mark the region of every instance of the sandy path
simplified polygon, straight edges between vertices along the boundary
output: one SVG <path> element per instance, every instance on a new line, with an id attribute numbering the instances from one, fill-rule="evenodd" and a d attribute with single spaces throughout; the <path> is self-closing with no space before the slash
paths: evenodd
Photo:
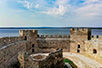
<path id="1" fill-rule="evenodd" d="M 80 68 L 101 68 L 102 66 L 102 64 L 101 64 L 96 61 L 82 55 L 73 53 L 63 53 L 63 56 L 71 60 Z"/>

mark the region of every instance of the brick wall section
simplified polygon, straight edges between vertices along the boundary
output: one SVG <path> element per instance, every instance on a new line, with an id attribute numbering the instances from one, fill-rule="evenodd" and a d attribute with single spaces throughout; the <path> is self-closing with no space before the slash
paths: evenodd
<path id="1" fill-rule="evenodd" d="M 26 41 L 19 41 L 21 42 L 17 42 L 10 44 L 9 44 L 1 48 L 0 49 L 0 68 L 7 68 L 11 66 L 17 62 L 17 60 L 18 52 L 23 51 L 27 50 L 26 49 L 26 46 L 30 43 Z"/>
<path id="2" fill-rule="evenodd" d="M 4 38 L 0 38 L 0 49 L 3 45 L 4 46 L 8 44 L 13 43 L 18 41 L 22 41 L 23 39 L 23 37 L 2 37 Z"/>

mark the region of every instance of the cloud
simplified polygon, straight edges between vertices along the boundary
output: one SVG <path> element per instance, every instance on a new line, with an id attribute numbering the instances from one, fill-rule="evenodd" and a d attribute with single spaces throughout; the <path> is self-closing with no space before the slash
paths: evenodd
<path id="1" fill-rule="evenodd" d="M 19 1 L 17 2 L 24 4 L 22 5 L 28 9 L 37 8 L 35 9 L 39 8 L 39 4 L 36 4 L 32 2 L 26 1 Z"/>
<path id="2" fill-rule="evenodd" d="M 36 9 L 39 8 L 39 4 L 36 4 L 35 7 Z"/>
<path id="3" fill-rule="evenodd" d="M 28 9 L 32 8 L 32 3 L 31 3 L 27 1 L 18 1 L 18 2 L 23 4 L 25 8 L 26 7 Z"/>
<path id="4" fill-rule="evenodd" d="M 94 17 L 94 16 L 102 16 L 102 10 L 101 10 L 102 9 L 102 4 L 101 1 L 98 0 L 86 0 L 86 2 L 84 3 L 84 6 L 81 7 L 79 7 L 76 9 L 76 12 L 78 15 L 81 15 L 81 16 L 93 16 Z M 97 2 L 97 3 L 94 3 L 94 2 Z M 86 4 L 87 3 L 87 4 Z"/>
<path id="5" fill-rule="evenodd" d="M 47 11 L 40 12 L 43 13 L 53 15 L 63 15 L 65 13 L 66 9 L 67 8 L 61 5 L 60 4 L 58 8 L 55 8 L 57 7 L 52 8 Z"/>
<path id="6" fill-rule="evenodd" d="M 47 10 L 40 12 L 42 13 L 52 15 L 64 15 L 70 5 L 68 4 L 69 0 L 57 0 L 54 2 L 54 6 L 52 7 L 48 7 Z"/>

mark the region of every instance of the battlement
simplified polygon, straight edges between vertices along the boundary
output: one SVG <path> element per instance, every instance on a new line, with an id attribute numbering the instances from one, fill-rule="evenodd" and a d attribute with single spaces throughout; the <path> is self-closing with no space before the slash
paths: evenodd
<path id="1" fill-rule="evenodd" d="M 71 28 L 70 31 L 71 33 L 75 32 L 79 32 L 86 33 L 90 30 L 87 28 Z"/>
<path id="2" fill-rule="evenodd" d="M 96 35 L 92 35 L 91 38 L 91 40 L 98 40 L 96 39 L 102 40 L 102 36 Z"/>
<path id="3" fill-rule="evenodd" d="M 70 36 L 68 35 L 39 35 L 39 38 L 70 38 Z"/>
<path id="4" fill-rule="evenodd" d="M 30 34 L 28 33 L 32 34 L 30 33 L 34 34 L 38 34 L 38 30 L 19 30 L 19 35 L 22 36 L 26 35 L 27 33 Z"/>
<path id="5" fill-rule="evenodd" d="M 38 35 L 38 30 L 19 30 L 19 36 L 23 37 L 24 40 L 30 40 L 34 41 L 34 39 L 36 39 Z"/>

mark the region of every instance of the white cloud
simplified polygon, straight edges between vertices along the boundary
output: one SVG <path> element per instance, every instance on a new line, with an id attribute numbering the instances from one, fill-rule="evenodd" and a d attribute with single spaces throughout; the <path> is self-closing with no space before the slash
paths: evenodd
<path id="1" fill-rule="evenodd" d="M 17 1 L 23 4 L 25 8 L 26 7 L 28 9 L 32 8 L 32 3 L 31 3 L 27 1 Z"/>
<path id="2" fill-rule="evenodd" d="M 61 5 L 60 4 L 58 8 L 55 7 L 51 9 L 46 12 L 47 11 L 40 12 L 43 13 L 53 15 L 63 15 L 65 13 L 66 9 L 67 8 Z"/>
<path id="3" fill-rule="evenodd" d="M 50 8 L 50 6 L 47 10 L 49 11 L 44 11 L 40 13 L 43 13 L 53 15 L 64 15 L 70 5 L 68 4 L 69 0 L 56 0 L 54 4 L 54 7 Z M 57 8 L 57 6 L 58 6 L 58 7 Z"/>
<path id="4" fill-rule="evenodd" d="M 35 9 L 39 8 L 39 4 L 36 4 L 32 2 L 24 1 L 19 1 L 19 3 L 22 3 L 24 7 L 28 8 L 26 9 L 37 8 Z"/>
<path id="5" fill-rule="evenodd" d="M 79 15 L 84 16 L 102 16 L 102 5 L 101 1 L 97 0 L 85 0 L 87 1 L 84 3 L 85 5 L 76 9 L 76 13 Z M 87 4 L 85 4 L 86 2 Z M 93 3 L 92 4 L 92 2 L 93 2 Z M 97 3 L 94 3 L 95 2 Z"/>
<path id="6" fill-rule="evenodd" d="M 35 7 L 36 9 L 39 8 L 39 4 L 36 4 Z"/>

